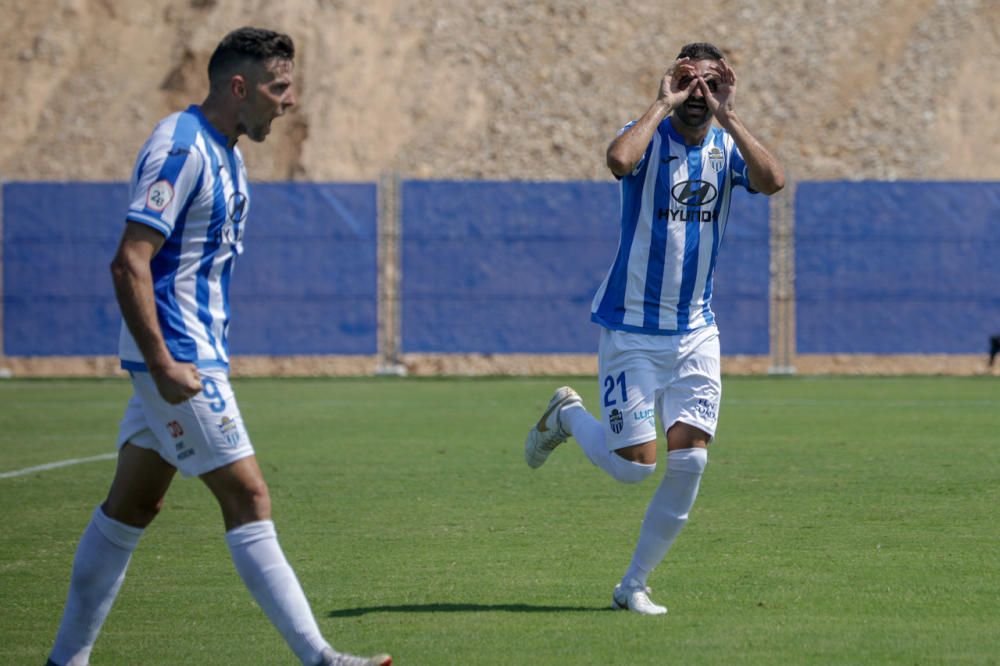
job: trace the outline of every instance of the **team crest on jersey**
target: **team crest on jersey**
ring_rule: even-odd
[[[609,415],[609,422],[612,432],[619,435],[623,430],[624,422],[623,416],[621,411],[617,409],[613,409]]]
[[[723,151],[716,146],[711,148],[708,154],[708,158],[709,164],[714,171],[719,172],[723,167],[725,161]]]
[[[174,196],[174,192],[170,183],[166,180],[161,180],[152,184],[147,191],[146,208],[158,212],[162,212],[169,204]]]
[[[241,435],[240,434],[237,422],[227,416],[223,416],[218,426],[220,432],[224,437],[227,443],[231,446],[235,446],[239,443]]]

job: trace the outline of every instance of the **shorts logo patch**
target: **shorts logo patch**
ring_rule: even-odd
[[[175,439],[183,436],[184,432],[183,428],[179,422],[174,420],[167,423],[166,426],[171,437]]]
[[[167,207],[174,197],[174,192],[170,183],[165,180],[161,180],[152,184],[148,189],[146,203],[146,208],[153,211],[161,212]]]
[[[219,423],[218,428],[228,444],[234,447],[239,443],[241,436],[237,422],[227,416],[223,416]]]
[[[623,431],[624,421],[623,416],[621,411],[616,408],[611,410],[609,417],[609,421],[611,429],[614,434],[619,434]]]
[[[717,420],[718,402],[704,399],[699,399],[695,408],[695,409],[699,416],[713,422]]]

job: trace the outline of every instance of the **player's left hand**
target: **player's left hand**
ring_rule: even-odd
[[[712,91],[708,82],[702,77],[698,77],[698,85],[710,110],[718,121],[724,128],[731,115],[735,113],[735,101],[737,82],[736,74],[723,58],[713,69],[718,76],[714,92]]]

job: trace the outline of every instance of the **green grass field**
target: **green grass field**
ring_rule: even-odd
[[[618,485],[589,464],[572,440],[535,472],[522,460],[522,439],[560,379],[400,380],[237,380],[236,393],[271,490],[280,540],[305,589],[324,633],[339,648],[354,652],[391,651],[399,666],[563,664],[997,664],[1000,649],[1000,384],[989,378],[751,378],[727,377],[720,426],[691,521],[649,584],[671,613],[654,619],[608,610],[611,589],[627,565],[647,501],[663,471],[639,486]],[[229,559],[218,509],[200,481],[177,479],[164,510],[144,536],[92,657],[93,665],[294,664],[294,658],[242,586]],[[42,665],[57,628],[76,542],[111,478],[114,461],[106,460],[0,479],[0,662]],[[107,453],[131,388],[126,381],[11,381],[0,381],[0,472]],[[573,378],[590,407],[598,405],[595,378]]]

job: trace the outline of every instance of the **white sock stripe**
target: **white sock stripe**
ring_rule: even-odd
[[[272,520],[264,520],[247,523],[229,530],[225,535],[225,539],[230,546],[237,546],[246,545],[269,538],[276,537],[276,530]]]
[[[122,549],[129,551],[134,551],[143,533],[143,529],[125,524],[108,517],[99,504],[95,509],[92,517],[95,526],[108,541]]]
[[[607,456],[609,464],[607,471],[617,480],[626,483],[638,483],[649,477],[656,469],[656,463],[646,464],[630,461],[613,452],[608,452]]]
[[[691,448],[675,450],[668,453],[668,457],[667,466],[668,472],[677,472],[702,475],[707,464],[708,453],[706,448]]]

